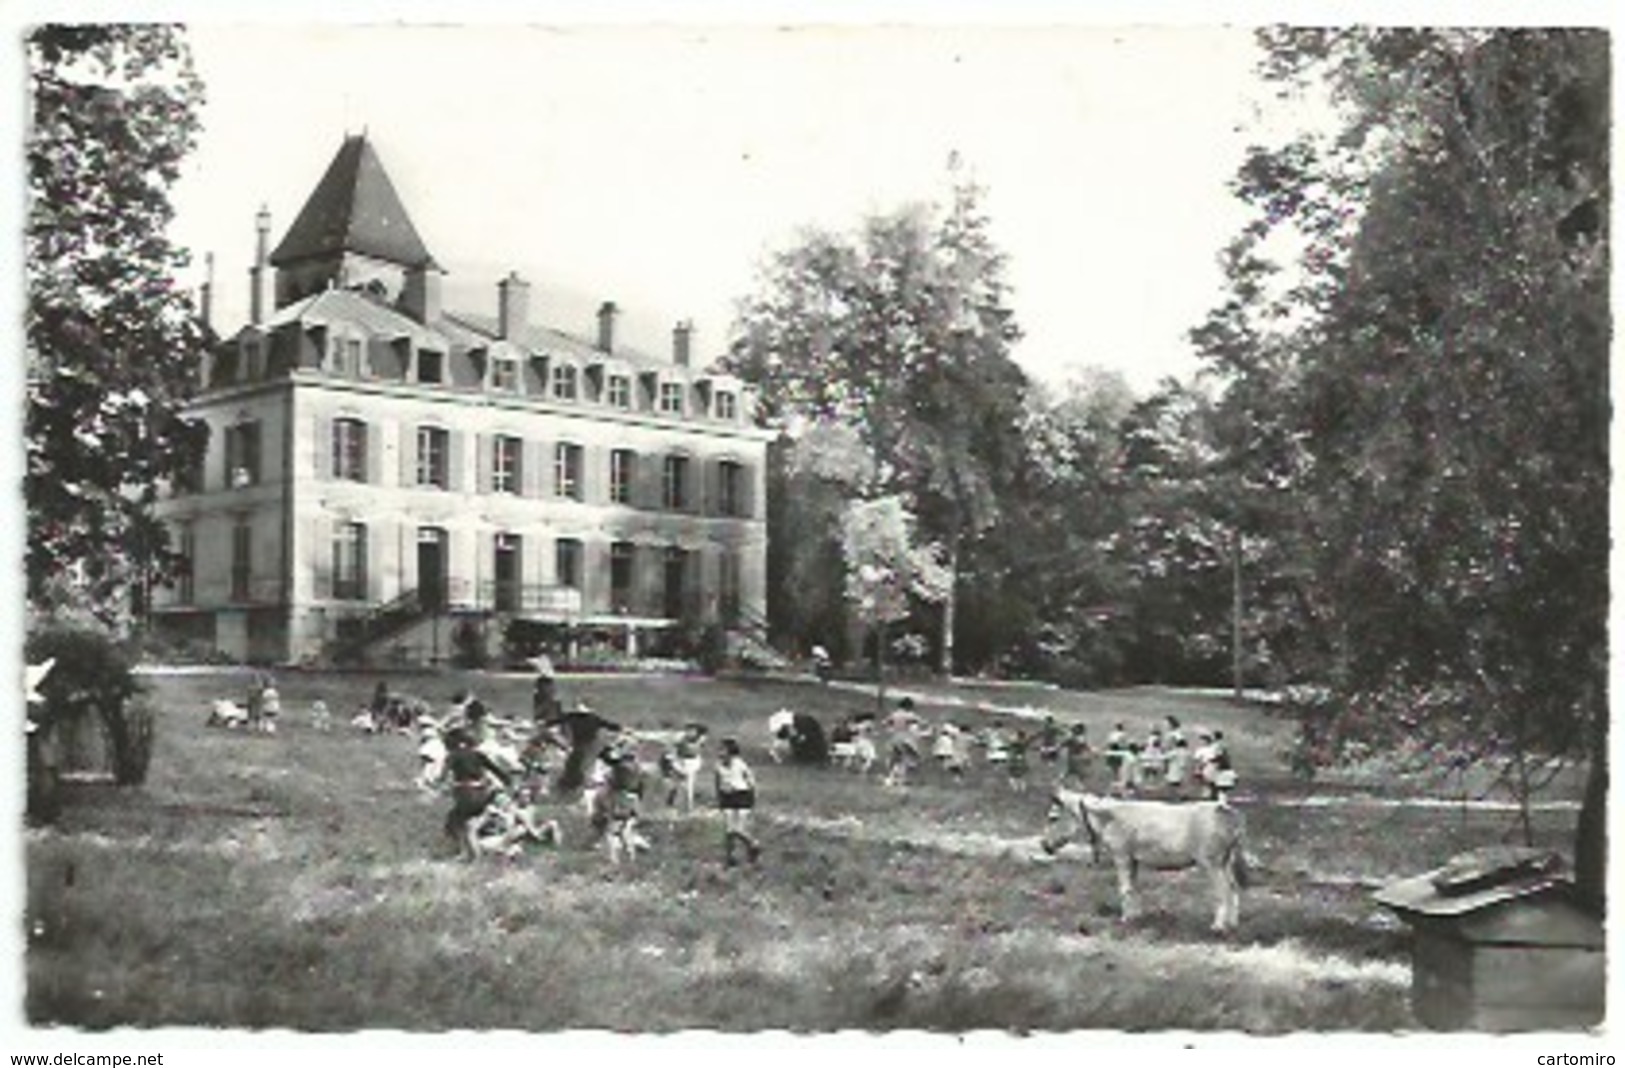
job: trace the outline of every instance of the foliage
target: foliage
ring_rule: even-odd
[[[103,631],[85,628],[61,627],[30,633],[25,644],[25,660],[33,664],[55,659],[55,665],[38,689],[45,704],[32,717],[45,732],[57,732],[77,723],[98,722],[106,732],[110,747],[111,772],[119,785],[138,785],[145,781],[149,769],[154,739],[153,711],[140,697],[143,690],[133,674],[131,662],[119,645]]]
[[[900,497],[892,495],[869,501],[849,502],[842,519],[842,549],[847,564],[846,594],[868,621],[894,622],[908,617],[910,597],[934,602],[942,600],[952,579],[940,562],[938,546],[916,544],[914,518]]]
[[[1289,583],[1290,624],[1309,636],[1292,654],[1294,675],[1325,680],[1338,699],[1325,741],[1419,739],[1506,760],[1524,785],[1534,755],[1589,753],[1601,769],[1606,752],[1608,201],[1609,79],[1607,34],[1589,31],[1346,30],[1265,32],[1266,72],[1287,87],[1323,82],[1343,110],[1336,134],[1256,151],[1238,176],[1237,189],[1258,215],[1229,253],[1233,297],[1196,334],[1213,367],[1231,386],[1225,400],[1231,427],[1255,430],[1252,448],[1236,433],[1227,445],[1252,500],[1291,506],[1268,508],[1278,573]],[[1269,245],[1293,230],[1299,270],[1292,285],[1271,284]]]
[[[805,427],[794,438],[786,434],[771,447],[769,471],[768,614],[774,637],[782,647],[799,650],[822,643],[839,662],[848,658],[839,520],[848,498],[869,482],[873,465],[851,428],[831,420],[818,420]]]
[[[187,295],[173,280],[185,259],[164,234],[173,214],[168,193],[195,138],[203,95],[182,30],[167,25],[47,25],[32,30],[26,40],[32,96],[27,155],[29,204],[25,238],[28,268],[25,492],[29,517],[26,589],[37,604],[76,596],[106,619],[116,612],[122,592],[165,559],[162,534],[148,514],[160,482],[188,471],[203,442],[178,412],[190,393],[204,338]]]
[[[456,621],[451,634],[452,650],[452,663],[457,667],[465,669],[477,669],[485,667],[491,661],[484,630],[479,623],[466,619]]]
[[[757,292],[744,302],[726,367],[760,389],[762,418],[792,431],[807,423],[848,427],[867,454],[866,489],[849,495],[902,494],[915,511],[927,536],[942,543],[948,568],[955,569],[960,541],[986,531],[1000,520],[999,490],[1020,463],[1019,421],[1027,380],[1008,353],[1019,332],[1009,307],[1003,256],[992,243],[979,186],[958,180],[947,208],[914,206],[864,220],[855,236],[813,230],[765,264]],[[953,592],[950,587],[942,624],[951,631]],[[788,597],[814,596],[810,585],[796,585]],[[822,474],[828,485],[845,481]]]

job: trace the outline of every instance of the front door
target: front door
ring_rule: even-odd
[[[521,599],[521,553],[520,538],[517,534],[496,534],[495,543],[494,570],[495,588],[494,607],[497,612],[514,612],[519,610]]]
[[[418,535],[417,556],[419,599],[425,611],[439,612],[446,607],[446,552],[447,534],[442,528],[420,528]]]
[[[664,564],[664,616],[670,619],[681,619],[684,613],[685,581],[687,567],[686,552],[682,549],[674,547],[667,549]]]

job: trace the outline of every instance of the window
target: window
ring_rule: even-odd
[[[262,348],[259,340],[249,340],[244,342],[243,349],[244,355],[243,372],[247,380],[253,381],[258,380],[264,376],[264,369],[262,365]]]
[[[339,375],[352,378],[360,377],[362,361],[362,342],[359,338],[343,337],[334,337],[331,342],[332,360],[332,368]]]
[[[683,411],[683,387],[681,383],[667,382],[659,384],[659,411],[664,414],[682,415]]]
[[[196,540],[194,523],[187,521],[179,525],[177,540],[178,559],[176,576],[177,582],[177,600],[183,604],[189,604],[193,601],[195,592],[195,574]]]
[[[520,391],[520,375],[518,361],[512,358],[498,358],[493,365],[492,374],[492,388],[499,391],[516,393]]]
[[[367,482],[367,425],[355,418],[339,418],[332,423],[331,459],[333,476],[338,479],[360,482]]]
[[[610,550],[611,610],[624,614],[631,611],[633,591],[635,548],[631,542],[612,542]]]
[[[723,461],[718,466],[718,495],[717,506],[719,514],[725,516],[743,516],[743,469],[739,463],[732,461]]]
[[[247,517],[239,517],[235,522],[232,535],[232,557],[230,583],[232,599],[238,601],[249,599],[251,580],[251,564],[252,530]]]
[[[725,625],[731,625],[737,623],[741,614],[740,576],[740,561],[737,555],[725,552],[720,559],[718,586],[719,590],[719,612]]]
[[[662,504],[668,510],[684,510],[688,505],[688,458],[680,455],[670,455],[665,458],[663,466],[663,481]]]
[[[576,444],[560,442],[555,449],[555,496],[579,500],[584,499],[582,480],[582,447]]]
[[[520,609],[522,591],[521,576],[522,540],[520,535],[509,533],[497,533],[494,539],[494,589],[493,608],[500,612],[514,612]]]
[[[687,578],[688,564],[688,553],[679,546],[667,547],[664,554],[663,599],[663,608],[666,618],[679,619],[684,615],[688,605],[689,586]]]
[[[636,452],[624,449],[611,450],[610,457],[609,484],[609,498],[612,503],[627,504],[632,503],[632,488],[636,465]]]
[[[610,406],[626,409],[631,408],[631,381],[626,375],[610,375],[608,382],[607,399]]]
[[[493,440],[492,492],[517,495],[521,493],[522,461],[522,440],[515,437],[500,435]]]
[[[232,385],[237,381],[239,368],[241,362],[239,350],[233,347],[217,351],[212,365],[210,385],[215,388]]]
[[[562,363],[556,363],[552,369],[552,394],[555,399],[566,400],[577,400],[577,368],[573,365]]]
[[[555,578],[557,586],[579,589],[581,585],[582,557],[582,543],[575,539],[559,539],[556,544]]]
[[[443,353],[427,350],[419,350],[418,357],[418,363],[417,382],[427,384],[440,384],[444,382],[445,370],[445,357]]]
[[[419,427],[417,431],[417,449],[416,482],[418,486],[431,486],[443,489],[449,488],[449,434],[445,429],[433,427]]]
[[[257,484],[260,480],[260,425],[257,421],[242,423],[228,428],[225,440],[225,452],[226,488],[237,488]]]
[[[727,391],[719,391],[715,396],[714,409],[716,418],[726,420],[737,420],[737,399],[734,393]]]
[[[366,600],[367,580],[367,527],[359,523],[340,523],[334,527],[332,549],[333,598],[343,600]]]

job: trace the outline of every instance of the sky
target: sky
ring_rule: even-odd
[[[1218,298],[1216,254],[1245,218],[1226,188],[1247,144],[1257,92],[1250,32],[1203,27],[956,26],[781,28],[724,23],[656,26],[513,23],[343,26],[313,22],[250,25],[194,22],[190,37],[208,95],[199,144],[175,193],[175,239],[195,254],[189,283],[201,283],[204,253],[215,254],[215,325],[229,329],[245,321],[256,209],[269,207],[275,245],[347,135],[366,131],[430,251],[446,269],[446,306],[494,314],[497,281],[513,269],[532,283],[532,318],[588,334],[599,302],[613,299],[622,309],[621,336],[632,345],[665,354],[677,319],[694,320],[698,358],[724,351],[738,300],[753,291],[763,259],[812,226],[851,232],[866,215],[944,197],[951,185],[950,158],[984,187],[994,240],[1008,255],[1013,308],[1025,334],[1013,355],[1035,378],[1059,384],[1083,364],[1118,369],[1140,391],[1196,368],[1185,334]]]

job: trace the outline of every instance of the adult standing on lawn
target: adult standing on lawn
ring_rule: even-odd
[[[601,732],[619,731],[619,725],[600,717],[584,702],[578,702],[574,709],[559,716],[555,725],[561,728],[570,746],[558,785],[559,791],[572,791],[582,787],[585,780],[585,766],[591,753],[591,748]]]
[[[756,783],[753,772],[741,755],[738,741],[732,737],[722,740],[719,760],[715,772],[715,787],[724,822],[725,863],[730,867],[736,866],[735,842],[744,842],[750,860],[754,865],[760,858],[760,845],[750,832],[751,817],[755,802]]]

